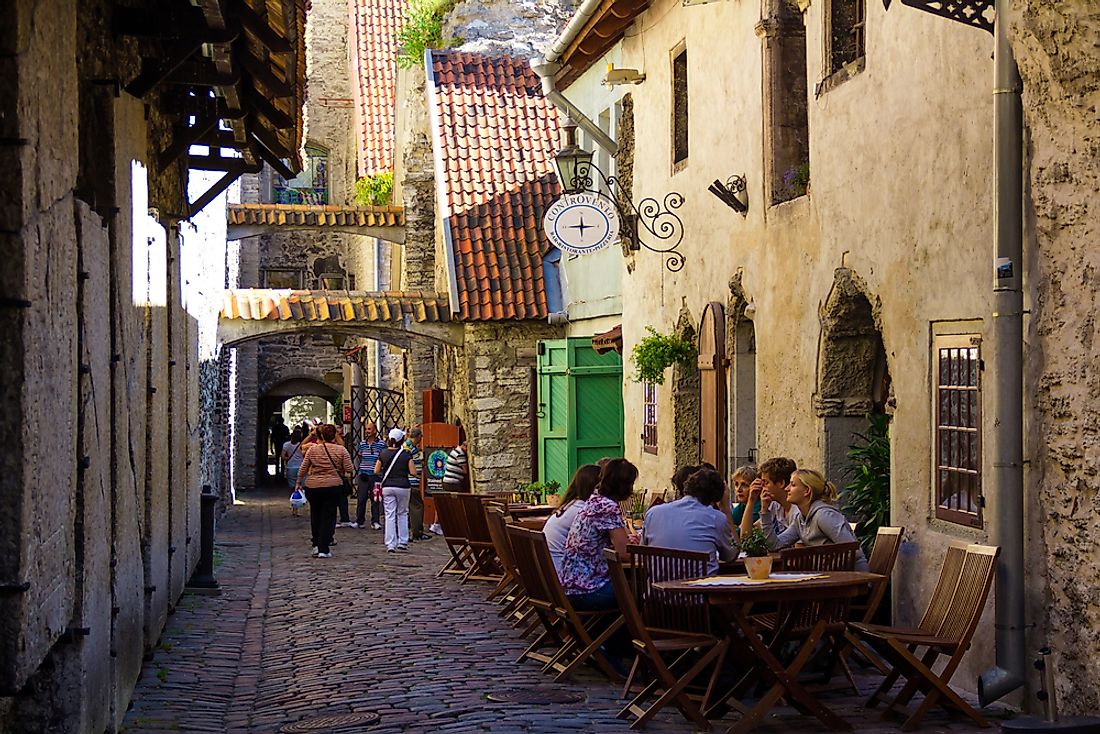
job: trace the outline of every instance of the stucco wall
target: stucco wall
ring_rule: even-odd
[[[988,272],[992,233],[989,178],[992,170],[991,36],[900,5],[887,12],[881,4],[867,3],[867,69],[826,92],[814,93],[823,71],[823,3],[811,2],[806,12],[811,183],[809,194],[774,207],[765,206],[763,43],[753,30],[761,19],[757,5],[714,3],[685,8],[670,0],[655,3],[623,42],[622,65],[644,71],[647,81],[632,90],[635,128],[634,201],[675,191],[684,194],[684,270],[669,274],[660,257],[642,249],[624,283],[624,345],[627,355],[648,325],[670,332],[684,306],[697,322],[707,301],[728,302],[733,277],[755,310],[757,447],[760,458],[786,454],[802,466],[823,467],[825,450],[823,423],[815,403],[820,368],[823,308],[842,267],[864,285],[886,352],[894,389],[892,522],[908,528],[898,569],[910,583],[895,586],[901,622],[914,622],[933,585],[946,539],[985,539],[985,534],[932,519],[930,337],[933,321],[976,320],[979,332],[990,307]],[[642,486],[664,486],[674,467],[672,382],[668,379],[659,396],[659,435],[666,438],[657,457],[641,453],[641,385],[625,382],[627,457],[639,459]],[[671,161],[671,51],[685,40],[688,50],[689,158],[675,173]],[[747,176],[750,209],[744,219],[705,190],[712,181],[736,174]],[[988,613],[957,683],[972,687],[972,675],[990,662],[992,615]]]
[[[1096,405],[1100,390],[1100,330],[1097,274],[1100,270],[1100,213],[1095,196],[1100,186],[1100,124],[1096,112],[1100,99],[1100,16],[1086,2],[1016,2],[1011,19],[1013,45],[1022,77],[1031,202],[1026,235],[1033,315],[1028,329],[1027,400],[1024,407],[1031,418],[1027,451],[1033,469],[1027,483],[1029,543],[1027,584],[1030,617],[1037,627],[1029,642],[1030,650],[1049,643],[1058,654],[1058,702],[1064,712],[1096,714],[1100,704],[1100,589],[1094,581],[1100,574],[1100,426]]]

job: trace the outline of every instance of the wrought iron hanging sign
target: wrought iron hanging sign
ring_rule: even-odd
[[[589,254],[607,246],[621,237],[628,241],[631,249],[637,251],[642,247],[665,256],[665,267],[673,273],[683,269],[685,259],[679,249],[684,237],[684,225],[676,211],[684,204],[684,197],[679,192],[670,192],[659,201],[653,197],[646,197],[636,206],[620,191],[618,179],[605,173],[592,163],[592,153],[580,148],[575,141],[575,126],[567,125],[562,128],[566,136],[566,146],[554,157],[564,193],[551,203],[544,217],[543,226],[548,239],[563,251],[573,254]]]
[[[548,208],[543,220],[543,228],[549,240],[561,251],[576,255],[587,255],[603,249],[618,240],[620,235],[620,221],[617,207],[607,198],[590,191],[560,195]]]

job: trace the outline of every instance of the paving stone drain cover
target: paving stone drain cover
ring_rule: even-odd
[[[283,734],[293,734],[338,731],[343,730],[349,727],[375,724],[380,718],[379,714],[371,712],[355,713],[328,715],[302,720],[283,726],[279,731]]]
[[[585,701],[586,697],[584,693],[550,689],[524,688],[515,688],[513,689],[504,689],[487,694],[488,700],[498,703],[509,703],[529,705],[579,703]]]

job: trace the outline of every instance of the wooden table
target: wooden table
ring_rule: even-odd
[[[805,713],[814,715],[827,727],[835,731],[851,731],[851,725],[819,701],[797,681],[798,674],[811,657],[815,646],[828,626],[823,615],[802,640],[798,651],[788,666],[784,666],[773,653],[783,642],[778,638],[771,647],[761,639],[749,616],[751,605],[758,602],[786,602],[790,603],[835,602],[846,612],[850,599],[866,588],[867,584],[883,579],[880,575],[860,572],[821,572],[821,578],[787,582],[769,582],[730,586],[710,586],[693,584],[686,580],[655,583],[655,587],[668,591],[703,594],[729,625],[728,635],[732,646],[740,654],[739,658],[750,664],[750,674],[757,671],[773,684],[751,709],[733,700],[733,705],[745,714],[728,731],[732,734],[741,734],[750,730],[760,723],[781,697],[786,697],[791,704]],[[777,629],[786,627],[786,620],[777,620]],[[736,686],[730,697],[739,692]]]
[[[548,516],[558,509],[557,506],[545,505],[508,504],[507,512],[517,519],[538,516]]]

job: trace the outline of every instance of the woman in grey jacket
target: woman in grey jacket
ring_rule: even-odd
[[[777,536],[772,520],[770,507],[764,508],[761,514],[761,525],[771,547],[778,549],[789,547],[798,542],[809,547],[833,543],[849,543],[857,540],[843,513],[833,503],[837,498],[836,487],[818,472],[806,469],[794,471],[787,489],[787,500],[798,507],[801,514],[791,526]],[[855,571],[869,571],[867,560],[861,549],[857,549]]]

